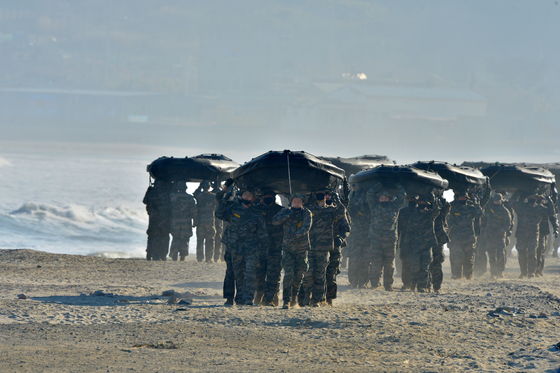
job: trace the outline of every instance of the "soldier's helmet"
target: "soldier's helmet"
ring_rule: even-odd
[[[200,187],[205,189],[209,189],[211,185],[211,182],[208,180],[204,180],[200,183]]]
[[[495,193],[495,195],[493,197],[493,201],[495,201],[499,202],[503,201],[503,197],[501,193]]]
[[[265,196],[269,195],[272,196],[276,196],[276,193],[270,188],[265,188],[261,190],[261,196]]]

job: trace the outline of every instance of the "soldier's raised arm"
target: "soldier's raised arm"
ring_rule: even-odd
[[[291,209],[289,208],[284,208],[278,212],[273,218],[273,222],[272,220],[273,225],[281,225],[287,221],[288,220]]]
[[[379,204],[379,199],[377,195],[378,192],[382,190],[382,185],[381,183],[377,183],[367,191],[367,193],[366,197],[370,208],[374,208],[375,206]]]
[[[302,224],[300,228],[298,225],[298,228],[294,233],[296,237],[299,237],[304,235],[309,232],[310,229],[312,225],[312,215],[310,211],[308,209],[304,208],[304,214]]]
[[[229,213],[228,205],[229,199],[232,195],[228,193],[226,193],[218,205],[215,211],[215,217],[221,220],[228,221],[228,223],[231,219],[231,217]]]
[[[397,192],[396,201],[395,199],[395,204],[399,209],[404,208],[407,195],[405,191],[405,190],[400,183],[396,183]]]

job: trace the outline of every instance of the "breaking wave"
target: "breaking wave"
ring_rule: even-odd
[[[104,256],[118,257],[135,256],[141,256],[145,247],[146,237],[145,232],[148,220],[145,210],[129,208],[124,206],[113,207],[95,208],[74,204],[64,206],[42,203],[27,202],[17,209],[7,214],[0,214],[0,248],[30,248],[53,252],[77,254],[86,254],[99,253]]]

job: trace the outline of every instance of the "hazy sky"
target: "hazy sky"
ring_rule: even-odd
[[[163,104],[156,115],[167,118],[187,111],[197,125],[138,124],[65,118],[25,115],[30,105],[9,93],[1,93],[4,104],[0,106],[0,134],[3,141],[26,141],[120,143],[173,147],[167,151],[210,152],[256,155],[271,149],[305,150],[318,155],[343,156],[378,153],[403,162],[432,159],[447,160],[560,161],[560,6],[557,1],[500,0],[314,1],[214,1],[208,0],[178,1],[110,0],[88,1],[64,0],[47,2],[5,0],[0,3],[0,89],[16,88],[71,89],[160,93],[180,97],[188,90],[189,103]],[[413,86],[471,91],[483,97],[487,106],[485,115],[438,122],[415,121],[397,122],[387,116],[359,125],[343,116],[324,129],[321,121],[282,127],[270,122],[311,94],[306,87],[317,81],[353,82],[340,80],[344,74],[366,73],[367,84]],[[94,114],[112,115],[113,107],[101,101],[87,107]],[[255,108],[267,101],[270,107],[255,115]],[[235,116],[249,118],[252,124],[234,122]],[[58,102],[57,112],[70,109]],[[213,125],[200,125],[209,116]]]

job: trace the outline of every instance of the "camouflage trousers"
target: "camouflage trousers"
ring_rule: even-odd
[[[172,227],[171,231],[172,239],[171,247],[170,252],[170,256],[173,260],[177,260],[177,255],[184,256],[188,256],[189,246],[189,240],[192,235],[192,229],[187,228],[179,226],[180,227]]]
[[[269,252],[260,256],[260,265],[257,271],[257,293],[264,293],[263,300],[271,302],[274,298],[275,294],[279,291],[282,266],[282,252],[276,249],[275,251]]]
[[[434,290],[438,290],[442,288],[441,287],[443,280],[443,270],[442,268],[445,258],[443,245],[439,245],[432,248],[432,261],[429,267],[430,269],[431,281]]]
[[[303,299],[304,295],[310,295],[309,298],[317,302],[321,302],[325,300],[326,286],[326,272],[329,261],[329,251],[309,251],[308,259],[309,263],[309,268],[305,274],[303,280],[302,288],[300,294],[300,299]]]
[[[202,262],[206,257],[206,261],[212,261],[213,257],[214,247],[214,239],[216,232],[214,225],[203,224],[205,225],[198,225],[196,229],[197,241],[197,246],[196,250],[197,254],[197,261]]]
[[[355,239],[349,251],[348,276],[350,284],[354,287],[364,287],[369,281],[369,269],[368,254],[370,247],[369,242],[359,242]]]
[[[380,240],[372,239],[368,261],[370,264],[370,277],[371,285],[373,288],[380,286],[380,278],[383,273],[383,286],[387,289],[391,287],[394,281],[393,277],[394,269],[393,263],[394,261],[396,249],[396,240]]]
[[[412,286],[412,290],[418,289],[418,291],[422,291],[430,287],[430,265],[432,261],[432,251],[431,247],[427,247],[419,245],[412,250],[411,257],[411,267],[410,265],[411,272]]]
[[[486,234],[482,239],[487,252],[490,266],[490,271],[492,276],[499,276],[503,273],[505,269],[506,259],[506,243],[505,234],[498,235],[494,235]]]
[[[170,237],[168,231],[164,230],[148,229],[147,246],[146,250],[147,254],[146,258],[149,260],[165,260],[168,254]]]
[[[214,254],[213,252],[214,261],[217,262],[221,260],[224,260],[225,250],[225,245],[222,244],[221,239],[223,231],[224,223],[224,222],[218,219],[216,219],[215,225],[216,233],[214,239]]]
[[[399,256],[401,260],[401,279],[403,283],[403,287],[412,289],[413,280],[412,263],[412,253],[410,249],[406,250],[401,247],[400,250]]]
[[[305,274],[308,268],[308,251],[295,253],[284,250],[282,256],[282,266],[284,270],[283,291],[283,301],[288,303],[293,300],[297,300],[298,293],[299,293],[304,274]]]
[[[452,278],[457,279],[463,278],[463,276],[469,279],[472,278],[475,255],[475,243],[471,241],[453,241],[448,244],[450,252],[450,261],[452,274]]]
[[[518,252],[518,261],[520,266],[521,276],[531,276],[535,274],[537,269],[537,254],[538,238],[536,234],[534,235],[525,235],[517,237],[516,248]]]
[[[226,264],[226,269],[223,286],[223,299],[235,299],[236,304],[243,304],[242,291],[242,282],[237,286],[233,263],[233,255],[232,251],[226,248],[225,256],[224,256]]]
[[[334,249],[330,251],[329,256],[328,265],[326,271],[326,299],[337,299],[337,275],[340,274],[341,261],[342,257],[342,250],[340,247]]]
[[[252,302],[255,295],[257,284],[257,270],[259,266],[259,256],[256,252],[252,253],[245,253],[247,252],[240,253],[234,249],[232,255],[233,263],[233,267],[237,291],[238,294],[241,294],[242,303]]]
[[[545,256],[549,239],[549,235],[540,234],[539,236],[539,240],[536,252],[537,256],[537,261],[535,274],[542,275],[543,273],[544,266],[545,260]]]
[[[489,259],[487,255],[488,248],[486,240],[482,239],[478,239],[475,248],[475,258],[473,272],[476,277],[479,277],[485,274],[487,270],[487,266]]]

